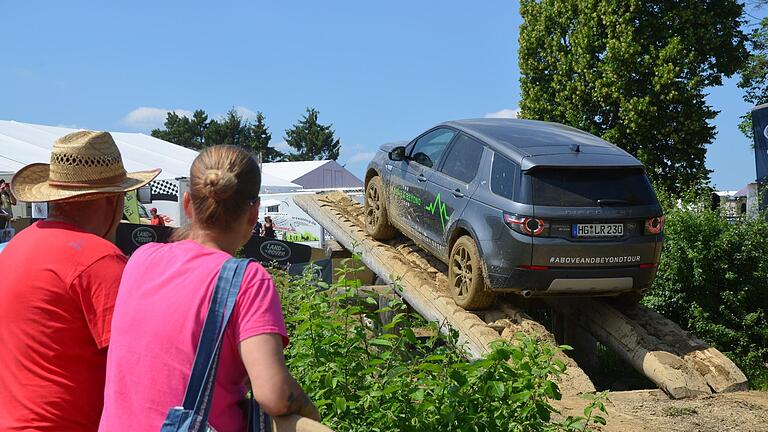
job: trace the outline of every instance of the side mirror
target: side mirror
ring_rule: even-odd
[[[406,159],[405,148],[404,146],[399,146],[394,148],[390,151],[388,155],[390,160],[395,161],[402,161]]]

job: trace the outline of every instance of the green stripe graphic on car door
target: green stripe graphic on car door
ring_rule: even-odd
[[[443,233],[445,230],[445,222],[448,220],[449,216],[448,216],[445,203],[442,202],[440,193],[438,193],[434,202],[426,206],[426,209],[434,216],[435,212],[438,211],[440,217]]]

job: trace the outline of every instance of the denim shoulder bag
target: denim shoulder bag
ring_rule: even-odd
[[[187,386],[182,406],[170,408],[160,432],[194,432],[215,431],[207,422],[209,416],[216,373],[225,331],[237,297],[249,259],[230,258],[222,266],[214,290],[199,341],[191,374]],[[249,403],[250,409],[248,423],[248,432],[269,432],[271,421],[260,409],[256,402],[251,397]]]

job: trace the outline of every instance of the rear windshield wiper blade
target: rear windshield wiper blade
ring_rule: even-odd
[[[630,205],[631,203],[630,201],[619,199],[599,199],[595,202],[599,205],[597,206],[601,206],[623,205]]]

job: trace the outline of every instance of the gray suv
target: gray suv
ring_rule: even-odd
[[[365,181],[365,219],[367,232],[378,240],[392,239],[398,230],[448,265],[449,290],[457,304],[467,309],[482,309],[492,304],[495,292],[513,292],[526,296],[556,295],[617,296],[632,302],[638,301],[654,279],[662,250],[664,217],[656,196],[640,162],[622,149],[586,132],[556,123],[513,119],[478,119],[445,122],[425,132],[410,142],[383,145],[368,166]]]

